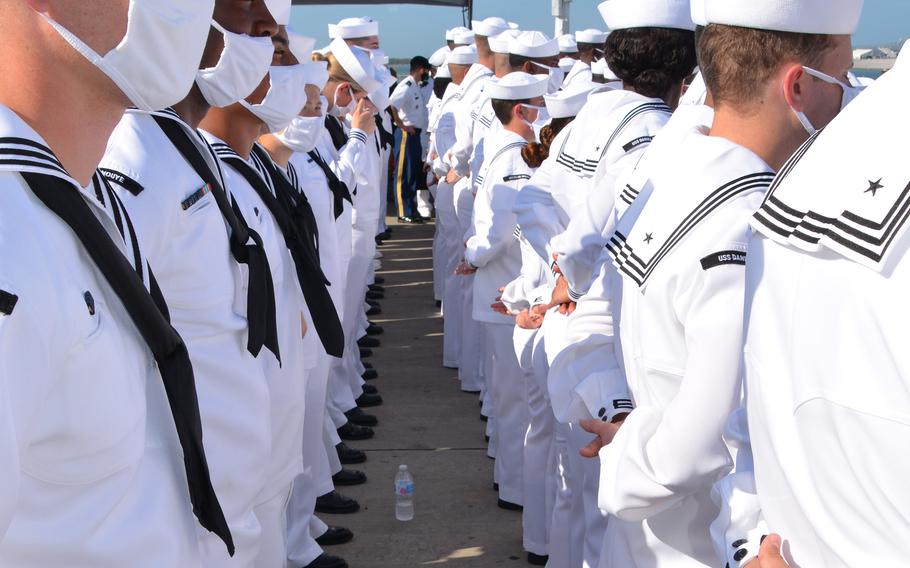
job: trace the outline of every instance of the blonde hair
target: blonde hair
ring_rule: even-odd
[[[329,81],[349,83],[355,91],[365,92],[365,90],[351,76],[344,68],[337,59],[330,51],[324,54],[313,53],[312,58],[315,61],[323,61],[328,63]]]

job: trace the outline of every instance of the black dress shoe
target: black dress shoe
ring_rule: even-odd
[[[345,560],[339,557],[333,556],[323,553],[312,562],[303,568],[349,568],[349,566]]]
[[[380,347],[381,345],[380,341],[377,339],[368,335],[366,335],[357,340],[357,342],[359,347],[364,348],[373,348]]]
[[[359,408],[369,408],[379,406],[383,404],[383,400],[381,396],[377,394],[371,394],[364,392],[355,401]]]
[[[488,417],[482,414],[480,416],[480,420],[484,422],[488,422]]]
[[[358,426],[371,427],[378,425],[378,419],[372,415],[364,413],[362,409],[358,407],[356,407],[345,412],[345,415],[348,419],[350,423]]]
[[[399,223],[408,224],[423,224],[424,222],[423,217],[414,216],[416,217],[399,217],[398,219]]]
[[[368,284],[368,290],[376,292],[383,293],[385,292],[385,288],[381,285],[377,284],[370,284],[369,286]]]
[[[538,555],[532,552],[528,552],[527,557],[527,562],[532,565],[541,566],[546,566],[549,558],[548,555]]]
[[[332,476],[333,482],[336,487],[341,486],[350,486],[361,485],[367,482],[367,478],[366,474],[358,470],[343,469]]]
[[[383,293],[370,290],[366,292],[365,298],[368,300],[381,300],[385,298]]]
[[[375,239],[374,239],[377,246],[381,246],[384,244],[384,240],[378,236],[376,236]]]
[[[514,511],[523,511],[523,506],[510,502],[506,501],[502,499],[498,499],[497,506],[502,509]]]
[[[435,301],[435,305],[437,308],[441,308],[442,306],[442,302],[441,300],[437,300]]]
[[[367,384],[364,384],[362,387],[363,392],[368,394],[379,395],[378,390],[375,386]]]
[[[378,373],[375,369],[371,368],[367,368],[362,375],[363,380],[367,381],[368,380],[374,380],[378,377]]]
[[[382,312],[381,308],[377,305],[371,305],[369,309],[366,311],[366,315],[369,316],[373,316],[381,314]]]
[[[381,335],[384,333],[384,329],[380,326],[375,324],[370,324],[366,329],[367,335],[372,336]]]
[[[315,512],[327,514],[350,514],[359,511],[360,507],[359,503],[355,500],[345,496],[334,490],[326,494],[316,498]]]
[[[499,491],[499,484],[495,482],[493,484],[493,490],[497,492]]]
[[[360,348],[359,350],[360,358],[367,358],[372,356],[373,354],[372,350],[368,348]]]
[[[369,427],[357,425],[350,422],[348,422],[337,430],[339,437],[343,440],[351,440],[351,441],[372,439],[375,435],[375,432]]]
[[[374,368],[371,362],[363,361],[361,362],[365,369],[372,369]]]
[[[374,280],[374,284],[376,284],[380,285],[385,283],[385,279],[383,277],[379,276],[375,276],[373,280]]]
[[[354,535],[352,531],[344,527],[339,527],[329,526],[327,531],[315,539],[320,546],[329,546],[345,544],[353,539]]]
[[[370,300],[369,299],[365,300],[366,305],[367,303],[370,307],[374,307],[381,308],[379,302],[375,300]]]
[[[363,463],[367,461],[367,455],[363,451],[352,448],[348,446],[343,442],[340,442],[336,447],[336,451],[342,465],[350,465]]]

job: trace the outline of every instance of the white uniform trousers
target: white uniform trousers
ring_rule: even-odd
[[[462,391],[484,391],[484,380],[482,376],[481,338],[480,325],[472,318],[473,294],[473,276],[457,276],[463,291],[462,296],[463,303],[460,312],[462,318],[461,329],[461,347],[459,357],[459,377],[462,383]],[[455,204],[458,226],[458,243],[456,255],[456,264],[464,258],[464,237],[472,227],[473,219],[473,205],[474,199],[468,179],[463,178],[455,186],[453,200]]]
[[[444,329],[443,344],[443,366],[450,368],[458,368],[461,342],[461,315],[464,309],[462,289],[460,285],[463,277],[453,274],[461,258],[461,248],[463,244],[454,202],[454,186],[441,180],[437,188],[436,213],[436,240],[434,240],[434,283],[437,277],[442,281],[441,288],[442,293]]]
[[[357,342],[364,334],[362,323],[364,315],[364,301],[376,249],[375,238],[375,221],[366,224],[370,229],[355,226],[353,230],[352,253],[348,267],[344,299],[344,316],[342,322],[346,340],[345,370],[355,398],[361,394],[363,382],[357,367],[360,358]]]
[[[556,466],[554,482],[556,486],[550,519],[548,568],[579,568],[583,565],[584,533],[585,526],[581,499],[582,477],[578,467],[573,468],[568,441],[570,433],[568,425],[556,422],[554,417],[554,429],[551,458]],[[546,386],[550,364],[565,346],[565,333],[567,325],[567,317],[560,314],[557,308],[553,308],[547,314],[536,336],[532,356],[538,386],[549,398]],[[551,416],[553,407],[547,406]]]
[[[523,545],[525,550],[540,555],[548,555],[549,530],[556,490],[556,464],[553,446],[555,420],[544,390],[540,389],[540,382],[535,375],[534,347],[539,330],[526,330],[516,326],[513,333],[514,346],[524,375],[528,399],[529,423],[524,442],[523,485],[524,498],[523,523]],[[538,361],[538,367],[543,363],[544,383],[546,370],[545,362]]]
[[[606,530],[607,517],[597,506],[599,482],[599,460],[582,458],[578,452],[592,440],[593,436],[583,431],[576,423],[560,430],[565,433],[567,444],[567,458],[564,465],[567,469],[566,476],[572,482],[571,514],[569,520],[572,524],[571,533],[573,550],[582,550],[582,563],[573,565],[588,568],[597,568]],[[566,346],[568,318],[558,313],[557,308],[553,308],[547,315],[541,330],[545,335],[547,360],[550,366]]]
[[[576,478],[577,490],[580,494],[580,500],[576,501],[581,507],[581,511],[575,511],[573,522],[583,522],[584,537],[583,550],[583,568],[598,568],[607,528],[607,521],[608,515],[598,507],[598,495],[600,476],[600,462],[598,458],[590,459],[581,457],[579,451],[592,441],[593,435],[586,432],[577,424],[570,424],[568,440],[569,467],[580,473]]]
[[[521,505],[524,501],[523,482],[524,443],[528,425],[528,402],[524,376],[515,353],[513,339],[514,324],[484,323],[487,343],[490,347],[488,386],[494,407],[493,412],[496,421],[494,431],[496,442],[496,478],[499,485],[499,496],[502,500]]]
[[[286,567],[287,549],[287,508],[292,489],[293,482],[279,490],[275,495],[254,507],[254,511],[262,526],[262,533],[258,555],[253,566],[257,568],[282,568]]]
[[[434,298],[437,302],[441,302],[444,298],[444,284],[445,277],[444,270],[446,263],[444,252],[446,238],[445,234],[446,226],[444,223],[440,223],[438,207],[439,199],[439,185],[447,185],[443,180],[431,189],[435,202],[437,203],[435,229],[433,240],[432,251],[433,280]]]
[[[329,464],[329,471],[332,476],[342,470],[342,466],[335,447],[342,442],[331,418],[326,414],[323,431],[323,442],[328,460]]]
[[[304,472],[296,478],[287,511],[288,535],[288,559],[293,565],[306,566],[322,553],[322,550],[310,535],[310,521],[314,514],[316,497],[329,492],[334,488],[331,477],[330,464],[324,441],[324,426],[326,417],[327,386],[329,369],[332,359],[320,348],[317,366],[311,370],[307,385],[306,409],[304,427],[303,450]]]
[[[345,363],[344,359],[338,359],[333,362],[330,373],[329,384],[329,399],[328,412],[338,429],[348,421],[343,412],[353,409],[356,405],[355,398]]]
[[[461,348],[459,356],[459,377],[462,391],[484,391],[484,379],[482,370],[483,362],[483,329],[481,324],[473,319],[471,308],[473,304],[473,287],[474,275],[458,276],[462,290],[463,305],[459,314],[461,318]]]

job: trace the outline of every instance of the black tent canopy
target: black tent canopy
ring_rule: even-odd
[[[293,5],[315,5],[338,4],[344,4],[348,5],[353,4],[369,5],[382,4],[413,4],[426,5],[449,6],[466,8],[470,6],[472,0],[413,0],[402,2],[391,2],[384,0],[331,0],[327,1],[323,0],[293,0]]]

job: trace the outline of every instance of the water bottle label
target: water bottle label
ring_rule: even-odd
[[[396,495],[413,495],[414,491],[414,487],[413,482],[400,481],[396,481]]]

